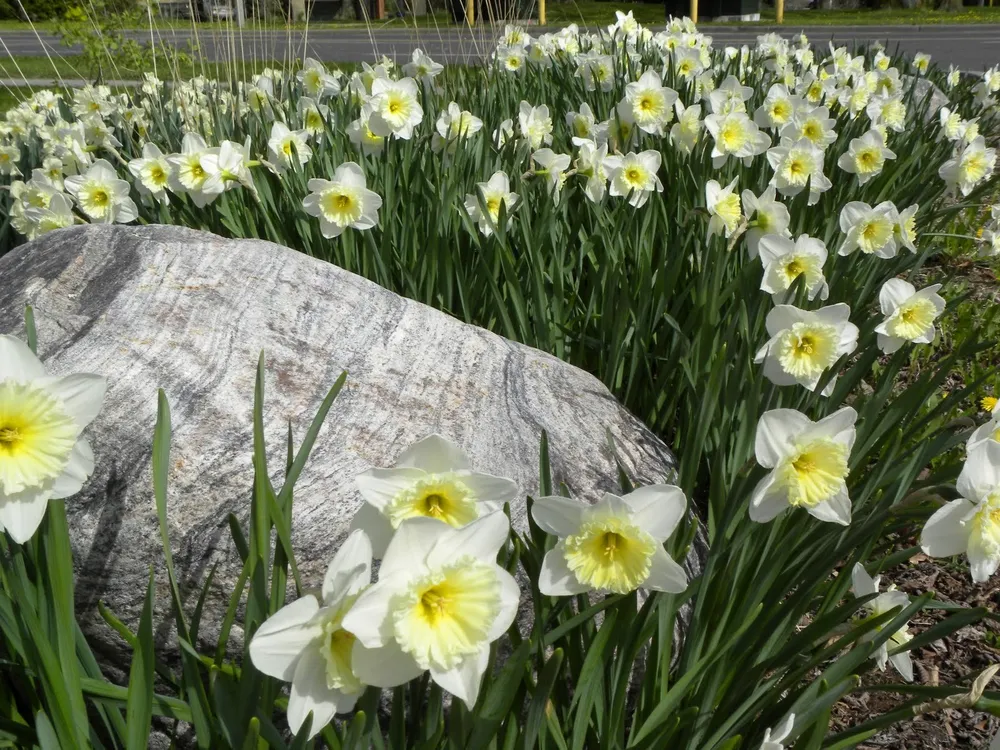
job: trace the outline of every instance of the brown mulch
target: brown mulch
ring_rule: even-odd
[[[961,748],[965,750],[986,750],[992,738],[1000,729],[1000,719],[981,712],[949,709],[936,713],[922,715],[914,721],[892,727],[858,745],[859,750],[936,750],[940,748]],[[926,685],[971,684],[971,679],[962,679],[1000,661],[1000,626],[988,621],[959,630],[945,641],[936,642],[912,653],[916,683]],[[882,589],[892,583],[913,597],[934,589],[938,600],[997,609],[1000,604],[1000,577],[980,585],[972,583],[964,558],[953,560],[937,560],[918,554],[906,565],[882,575]],[[905,696],[896,693],[865,691],[848,696],[834,707],[833,733],[864,721],[873,716],[891,711],[905,701]],[[945,617],[943,612],[930,611],[921,613],[910,622],[911,633],[919,633]],[[863,685],[899,683],[900,679],[889,664],[885,673],[875,670],[864,677]],[[1000,691],[1000,675],[986,689]]]

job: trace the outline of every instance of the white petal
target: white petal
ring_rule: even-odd
[[[44,489],[28,489],[12,495],[0,495],[0,527],[5,528],[12,538],[19,544],[24,544],[32,537],[43,519],[52,491],[49,487]]]
[[[364,532],[371,542],[373,558],[379,559],[383,557],[395,533],[388,519],[376,508],[364,501],[352,520],[350,526],[350,532],[359,530]]]
[[[372,545],[366,534],[359,529],[351,533],[335,555],[327,570],[322,587],[322,598],[325,606],[332,606],[343,598],[355,594],[370,583],[372,559]]]
[[[427,557],[427,565],[431,568],[443,565],[465,556],[470,556],[484,562],[495,562],[499,551],[509,537],[510,526],[508,517],[503,512],[494,512],[473,521],[460,529],[447,528],[453,533],[450,537],[440,537]]]
[[[774,336],[780,332],[792,327],[795,323],[807,319],[807,314],[803,311],[791,305],[776,305],[768,314],[766,320],[766,328],[769,336]]]
[[[631,511],[631,521],[648,533],[660,544],[671,536],[683,517],[687,507],[687,500],[681,488],[672,485],[662,484],[642,487],[621,498]]]
[[[878,589],[876,584],[860,562],[855,564],[852,570],[852,589],[856,597],[862,597],[878,593]]]
[[[687,575],[683,568],[677,562],[673,560],[661,546],[657,545],[651,563],[650,573],[646,580],[640,585],[647,589],[671,593],[681,593],[687,588],[688,582]]]
[[[517,484],[511,480],[505,478],[474,472],[460,475],[459,480],[468,487],[475,496],[477,501],[483,503],[494,504],[501,509],[505,503],[512,502],[519,495],[519,489]]]
[[[914,295],[916,291],[914,286],[905,280],[894,278],[886,281],[881,288],[879,297],[880,301],[881,310],[884,315],[890,315],[901,305],[907,300]]]
[[[419,469],[409,468],[375,468],[359,474],[355,479],[355,483],[360,493],[365,500],[377,509],[381,511],[399,494],[408,490],[418,481],[426,476],[426,472]]]
[[[0,335],[0,382],[7,380],[24,383],[46,376],[45,370],[40,361],[25,343],[16,337],[8,335]]]
[[[549,534],[562,538],[574,534],[581,524],[584,513],[588,510],[589,506],[580,501],[558,496],[549,496],[536,499],[532,506],[532,517],[536,524]]]
[[[902,653],[889,656],[889,660],[899,673],[908,682],[912,682],[914,678],[913,675],[913,669],[911,655],[908,651]]]
[[[967,552],[972,580],[977,583],[985,583],[996,571],[1000,564],[1000,558],[990,556],[988,552],[981,544],[978,536],[973,536],[970,540]]]
[[[920,544],[923,552],[932,557],[949,557],[966,552],[970,533],[963,521],[973,508],[973,504],[964,499],[957,499],[938,509],[927,521],[920,535]]]
[[[364,591],[355,602],[342,621],[342,628],[356,636],[358,640],[370,649],[381,648],[393,639],[393,624],[389,614],[392,600],[411,578],[409,573],[401,571],[391,575],[383,575],[380,570],[379,581]],[[415,572],[419,573],[421,569],[417,568]]]
[[[814,506],[806,508],[808,512],[816,518],[822,521],[837,523],[846,526],[850,525],[851,517],[851,505],[846,488],[842,488],[838,494],[829,500],[823,501]]]
[[[443,546],[447,546],[457,531],[444,522],[430,517],[422,517],[405,519],[397,529],[384,555],[379,572],[380,578],[400,572],[408,572],[413,570],[415,566],[430,565],[430,554],[438,542],[445,540]]]
[[[541,593],[547,596],[565,596],[583,593],[589,590],[589,586],[580,582],[567,565],[563,550],[562,542],[559,542],[553,549],[546,553],[539,573],[538,586]]]
[[[826,437],[848,446],[849,451],[853,446],[856,435],[856,428],[857,412],[850,406],[844,407],[820,420],[808,430],[809,434],[821,437]]]
[[[487,638],[491,642],[497,639],[507,631],[513,622],[519,609],[521,592],[516,580],[505,570],[498,566],[496,570],[501,589],[500,609],[498,614],[490,628]]]
[[[969,453],[956,485],[959,492],[962,496],[975,502],[983,498],[1000,485],[1000,443],[989,441],[978,446]]]
[[[766,468],[773,468],[794,450],[794,439],[814,425],[807,416],[793,409],[776,409],[765,412],[758,421],[755,439],[755,452],[758,464]]]
[[[311,711],[313,715],[309,738],[316,736],[331,720],[336,712],[338,700],[343,694],[326,686],[326,661],[318,651],[312,651],[297,662],[292,682],[287,711],[288,724],[292,732],[297,733]]]
[[[381,687],[393,687],[403,684],[417,677],[424,671],[409,654],[404,653],[394,640],[387,642],[383,648],[368,648],[356,641],[352,654],[352,667],[355,674],[365,684]]]
[[[95,467],[94,456],[88,441],[79,437],[71,452],[66,466],[60,476],[54,480],[50,488],[53,499],[61,499],[70,497],[78,492],[92,473]]]
[[[322,625],[309,623],[320,607],[315,597],[306,595],[283,607],[262,623],[254,635],[249,645],[250,657],[255,667],[263,673],[284,681],[291,681],[294,675],[296,662],[306,647],[322,635]]]
[[[487,666],[489,657],[489,646],[485,645],[478,653],[466,657],[453,669],[445,671],[439,671],[431,668],[430,673],[433,680],[440,686],[465,703],[467,707],[471,709],[477,701],[483,674]]]
[[[443,473],[451,471],[470,470],[471,466],[467,456],[457,445],[437,434],[432,434],[413,444],[400,455],[396,463],[396,467],[409,467],[418,468],[430,473]]]
[[[105,378],[98,375],[81,373],[62,377],[48,377],[41,379],[39,384],[49,392],[61,399],[68,414],[73,418],[81,431],[96,418],[103,404],[107,384]]]

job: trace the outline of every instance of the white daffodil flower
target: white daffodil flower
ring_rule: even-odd
[[[613,90],[616,79],[614,60],[610,55],[590,54],[581,56],[575,75],[581,78],[587,91],[600,90],[606,92]]]
[[[210,175],[205,167],[204,160],[208,155],[215,153],[216,149],[209,149],[204,139],[196,133],[190,132],[183,136],[181,153],[166,157],[172,168],[170,188],[174,193],[188,195],[197,207],[204,207],[214,200],[217,194],[204,192],[204,187]]]
[[[914,253],[917,251],[916,244],[916,214],[919,209],[919,204],[914,204],[901,211],[896,210],[893,204],[894,214],[894,238],[896,243],[899,248],[905,248]]]
[[[501,69],[512,74],[521,74],[525,68],[525,63],[527,54],[524,45],[501,45],[497,47],[494,57],[498,62]]]
[[[767,315],[766,326],[770,340],[756,353],[755,362],[764,364],[763,373],[773,383],[780,386],[799,384],[811,391],[815,390],[821,377],[843,356],[856,350],[859,329],[849,321],[850,308],[843,302],[813,311],[805,311],[790,305],[778,305]],[[828,395],[832,392],[837,377],[835,374],[821,394]]]
[[[742,201],[744,212],[748,220],[748,228],[745,236],[750,257],[754,258],[758,256],[760,240],[766,235],[790,236],[788,229],[790,222],[790,215],[786,206],[776,199],[776,190],[775,186],[769,186],[759,197],[749,190],[742,191]]]
[[[16,177],[22,175],[17,165],[21,157],[21,148],[12,144],[0,144],[0,175]]]
[[[644,205],[653,191],[662,192],[663,186],[657,175],[661,161],[660,151],[648,150],[637,154],[632,152],[623,156],[613,155],[605,158],[605,166],[609,173],[610,187],[609,193],[613,196],[627,197],[631,205],[638,208]]]
[[[129,196],[130,184],[125,180],[120,179],[111,164],[102,158],[92,164],[83,175],[77,175],[66,178],[64,185],[67,192],[73,196],[83,213],[95,222],[104,223],[127,223],[136,219],[138,215],[137,207]]]
[[[858,414],[850,407],[845,407],[815,423],[796,409],[778,409],[765,412],[758,421],[755,440],[755,453],[758,464],[771,470],[757,485],[751,497],[749,515],[755,522],[769,522],[789,508],[802,508],[819,520],[848,526],[851,519],[851,505],[846,484],[850,454],[856,437],[855,423]]]
[[[927,54],[918,52],[913,56],[912,65],[915,71],[919,72],[921,74],[926,74],[931,60],[931,56]]]
[[[372,561],[371,544],[362,531],[354,531],[339,549],[327,569],[319,596],[310,593],[283,607],[261,624],[249,643],[249,653],[254,666],[263,673],[291,684],[287,713],[289,727],[296,735],[311,712],[312,720],[309,738],[316,737],[335,715],[351,711],[367,686],[355,674],[352,664],[356,641],[354,634],[344,628],[343,620],[361,593],[370,584]]]
[[[422,82],[426,86],[431,85],[434,78],[440,74],[444,69],[443,65],[435,61],[419,47],[412,51],[411,62],[404,64],[402,68],[405,75]]]
[[[673,107],[678,97],[677,92],[664,86],[660,74],[653,70],[647,70],[637,81],[627,84],[625,98],[631,108],[632,115],[637,126],[644,132],[656,135],[664,135],[666,126],[670,123],[673,117]]]
[[[685,154],[690,154],[699,141],[704,125],[701,119],[701,105],[693,105],[686,107],[679,101],[674,103],[677,115],[677,121],[670,129],[670,141],[673,146]]]
[[[548,189],[552,195],[554,204],[559,205],[562,189],[566,180],[566,171],[570,168],[571,156],[564,154],[557,154],[550,149],[544,148],[533,153],[531,158],[535,165],[535,174],[546,178]]]
[[[571,111],[567,113],[565,120],[573,138],[595,140],[595,128],[597,120],[589,104],[582,102],[579,111]]]
[[[436,151],[442,151],[446,149],[449,155],[454,154],[458,149],[459,142],[472,137],[482,129],[483,121],[466,110],[462,110],[456,102],[451,102],[446,109],[440,113],[435,125],[436,132],[432,137],[432,149]]]
[[[838,160],[838,166],[845,171],[857,175],[860,185],[864,185],[873,178],[881,174],[886,160],[896,159],[895,153],[888,149],[885,145],[882,135],[875,130],[869,130],[864,136],[851,140],[848,151],[840,156]]]
[[[578,152],[575,167],[578,174],[586,178],[585,194],[589,200],[595,203],[601,203],[606,193],[608,179],[605,167],[608,156],[608,147],[606,143],[599,146],[594,141],[581,139],[576,141]]]
[[[860,249],[862,253],[883,258],[892,258],[897,254],[896,229],[898,213],[892,203],[887,201],[873,207],[863,202],[853,201],[844,206],[840,214],[839,222],[841,231],[845,237],[838,250],[838,255],[847,256]]]
[[[983,443],[987,441],[992,441],[1000,443],[1000,401],[993,404],[991,411],[991,418],[987,423],[977,428],[972,434],[967,443],[967,452],[971,453],[976,448]]]
[[[735,111],[724,115],[712,114],[705,118],[704,125],[715,141],[711,154],[714,168],[721,168],[730,156],[743,160],[744,164],[748,167],[754,156],[764,153],[772,143],[769,136],[759,130],[758,126],[743,111]]]
[[[13,336],[0,335],[0,526],[18,543],[23,544],[32,537],[42,520],[49,500],[67,498],[77,493],[94,470],[94,458],[88,441],[80,434],[97,416],[102,406],[106,389],[105,378],[92,374],[76,374],[60,377],[47,375],[43,365],[27,345]]]
[[[518,121],[521,135],[528,143],[532,150],[536,150],[545,145],[551,144],[552,138],[553,125],[547,105],[542,105],[534,107],[525,101],[521,101],[519,107]]]
[[[431,518],[457,528],[503,508],[517,496],[518,486],[511,480],[473,471],[468,456],[457,446],[440,435],[433,434],[416,442],[399,455],[394,468],[377,468],[364,472],[356,478],[356,484],[364,502],[352,522],[352,527],[364,530],[372,541],[375,557],[381,557],[394,534],[407,519],[422,517]]]
[[[285,123],[275,122],[272,126],[268,143],[268,148],[272,163],[280,172],[291,167],[304,166],[312,157],[312,149],[308,143],[308,133],[304,130],[291,130]]]
[[[500,638],[514,622],[521,593],[513,577],[496,563],[497,554],[507,541],[510,521],[500,511],[476,519],[459,529],[431,518],[412,517],[404,521],[391,541],[379,568],[379,581],[363,592],[343,621],[343,627],[357,637],[352,664],[354,672],[363,682],[380,687],[391,687],[405,683],[428,670],[433,681],[471,707],[476,703],[481,681],[489,659],[490,644]]]
[[[947,503],[933,514],[921,531],[920,544],[923,552],[932,557],[949,557],[961,554],[967,555],[973,582],[985,583],[1000,566],[1000,442],[987,440],[970,450],[957,482],[957,489],[962,498]]]
[[[309,97],[315,100],[319,101],[328,96],[337,96],[341,91],[340,76],[339,72],[335,75],[328,72],[324,64],[312,58],[305,58],[303,69],[297,72],[296,77]]]
[[[823,173],[824,155],[822,150],[807,138],[802,138],[797,141],[783,141],[781,145],[767,150],[767,159],[774,172],[769,184],[775,187],[780,194],[791,197],[803,191],[808,183],[810,190],[808,204],[813,205],[818,201],[821,194],[832,187],[832,183]]]
[[[855,620],[861,622],[867,619],[879,616],[897,608],[906,608],[911,602],[907,595],[891,586],[884,592],[879,593],[880,577],[871,578],[861,563],[856,563],[852,571],[852,591],[857,598],[878,594],[876,598],[863,605],[863,614]],[[889,648],[903,646],[913,638],[905,624],[890,636],[889,641],[880,645],[872,656],[876,661],[881,671],[885,671],[887,663],[891,663],[903,678],[909,682],[913,682],[913,668],[910,652],[905,652],[892,655],[888,654]],[[872,641],[885,626],[879,626],[874,631],[867,634],[861,642]]]
[[[794,726],[795,718],[795,714],[791,713],[782,722],[773,729],[773,734],[771,728],[766,729],[762,744],[759,750],[785,750],[784,742],[789,736]]]
[[[797,111],[802,107],[803,103],[799,97],[790,94],[786,86],[779,84],[773,84],[769,90],[762,105],[754,113],[754,121],[759,127],[780,130],[792,121]]]
[[[226,140],[202,158],[201,163],[208,176],[201,189],[204,194],[215,195],[244,186],[253,192],[256,192],[250,171],[250,136],[242,143]]]
[[[70,227],[76,222],[72,211],[73,203],[69,196],[57,192],[45,207],[28,207],[23,214],[30,227],[25,233],[28,238],[32,239],[54,230]]]
[[[937,293],[942,285],[936,284],[917,291],[913,285],[901,279],[892,278],[886,281],[880,291],[879,299],[882,313],[886,318],[875,328],[879,349],[886,353],[896,352],[905,342],[922,343],[932,343],[935,336],[935,320],[944,312],[946,301]]]
[[[490,236],[499,223],[501,206],[504,206],[507,216],[520,203],[520,196],[516,193],[511,191],[509,178],[505,172],[497,171],[491,177],[489,181],[476,183],[477,194],[466,194],[464,208],[471,219],[477,223],[480,231],[484,236]],[[482,207],[480,203],[480,194],[482,198]]]
[[[736,189],[738,178],[734,178],[724,189],[716,180],[709,180],[705,186],[706,206],[710,217],[708,225],[708,238],[723,232],[727,240],[736,231],[742,218],[742,207],[740,201],[740,196]]]
[[[821,240],[803,234],[793,241],[791,238],[769,233],[761,238],[759,245],[760,258],[764,266],[764,274],[761,286],[762,290],[771,294],[776,305],[785,301],[789,290],[797,278],[802,276],[809,301],[814,300],[818,296],[822,301],[828,297],[829,289],[822,269],[828,257],[827,248]]]
[[[965,196],[969,195],[977,186],[992,176],[996,161],[996,149],[986,147],[984,136],[978,136],[969,143],[960,148],[956,156],[944,163],[939,170],[939,175],[952,190],[957,189]]]
[[[381,196],[366,188],[366,179],[362,168],[354,162],[347,162],[337,167],[332,180],[310,179],[308,183],[310,194],[303,201],[303,207],[307,214],[319,218],[322,235],[327,238],[338,237],[347,227],[365,231],[378,225],[378,211],[382,204]]]
[[[670,485],[653,485],[640,488],[622,497],[608,493],[595,505],[559,496],[537,498],[532,507],[532,518],[545,532],[559,538],[558,542],[544,557],[538,580],[540,593],[551,596],[566,596],[598,591],[626,594],[641,587],[647,590],[680,593],[686,589],[688,580],[684,569],[668,555],[663,546],[683,517],[688,502],[680,488]]]
[[[395,81],[384,78],[377,78],[372,81],[370,103],[372,108],[368,124],[373,133],[385,137],[391,136],[406,140],[411,138],[415,129],[423,120],[423,110],[419,102],[420,93],[417,83],[411,78],[405,78]]]
[[[903,101],[902,95],[893,95],[891,96],[881,96],[873,99],[869,104],[866,111],[873,125],[882,125],[896,132],[904,132],[906,121],[906,107]]]
[[[353,121],[346,129],[350,141],[366,155],[380,155],[385,148],[385,137],[374,132],[370,126],[372,108],[371,104],[365,104],[361,109],[359,118]]]
[[[171,166],[158,147],[150,141],[143,145],[142,157],[130,161],[128,165],[129,170],[137,181],[136,186],[139,192],[151,196],[165,205],[169,203],[168,187],[170,180]]]
[[[807,109],[802,109],[795,116],[792,121],[780,129],[781,140],[795,142],[805,138],[823,151],[838,138],[835,130],[836,120],[829,117],[829,109],[824,106]]]
[[[724,115],[736,112],[746,112],[745,102],[753,95],[753,87],[744,86],[736,76],[730,75],[719,86],[708,95],[709,106],[713,115]]]
[[[296,107],[303,129],[310,137],[317,138],[323,136],[326,132],[329,115],[329,107],[320,103],[309,97],[301,97]]]

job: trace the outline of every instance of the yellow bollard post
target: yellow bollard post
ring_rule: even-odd
[[[698,21],[698,0],[691,0],[690,7],[690,20],[695,23],[699,22]]]
[[[475,0],[466,0],[466,21],[470,26],[475,24]]]
[[[784,0],[776,0],[776,24],[783,24],[784,8]]]
[[[539,12],[539,26],[545,27],[546,23],[546,0],[538,0]]]

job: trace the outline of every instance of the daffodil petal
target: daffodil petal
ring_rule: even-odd
[[[471,709],[477,701],[483,674],[487,667],[489,656],[489,645],[487,644],[477,653],[466,657],[455,667],[446,671],[437,670],[432,667],[429,671],[433,680],[440,686],[465,703],[467,707]]]
[[[580,525],[584,514],[589,507],[580,501],[560,496],[548,496],[535,499],[532,508],[532,518],[539,527],[548,534],[559,537],[565,537],[574,533]]]
[[[363,531],[357,530],[352,532],[338,550],[328,568],[321,588],[324,606],[333,606],[343,598],[357,593],[370,583],[372,558],[372,545],[367,535]]]
[[[402,651],[396,641],[387,641],[384,646],[377,648],[366,648],[360,641],[355,644],[352,656],[352,666],[356,675],[363,683],[379,687],[392,687],[403,684],[417,677],[424,671],[410,655]]]
[[[339,691],[328,687],[326,680],[326,663],[319,653],[307,653],[295,664],[287,710],[288,727],[296,734],[312,711],[312,721],[309,738],[315,737],[330,722],[337,710],[339,701],[344,695]]]
[[[687,500],[682,490],[674,485],[661,484],[645,486],[635,490],[620,499],[628,507],[631,515],[631,521],[651,536],[660,544],[671,536],[683,517],[687,507]]]
[[[579,581],[568,566],[563,549],[563,543],[559,542],[554,548],[546,553],[539,573],[538,586],[541,593],[547,596],[565,596],[586,593],[590,587]]]
[[[40,524],[47,508],[47,504],[52,495],[51,488],[35,489],[29,489],[10,495],[4,495],[0,492],[0,523],[17,543],[24,544],[31,538]]]
[[[958,499],[947,503],[936,511],[925,524],[920,537],[921,550],[930,557],[948,557],[964,553],[967,549],[970,533],[963,522],[975,506],[966,499]]]
[[[319,604],[314,596],[306,595],[283,607],[262,623],[251,640],[249,647],[250,657],[255,667],[265,674],[287,682],[292,680],[297,660],[307,646],[322,636],[322,625],[309,622],[319,609]]]
[[[414,484],[426,476],[426,472],[420,469],[410,467],[406,468],[396,468],[383,469],[377,468],[362,473],[354,479],[359,492],[365,501],[381,512],[396,496],[410,488]]]
[[[8,379],[23,383],[46,377],[46,373],[44,367],[38,358],[24,342],[14,336],[6,335],[0,335],[0,381]]]
[[[470,470],[471,466],[468,457],[457,445],[438,434],[432,434],[414,443],[401,454],[397,460],[396,466],[417,468],[429,473],[445,473],[455,471]]]
[[[389,520],[376,508],[364,501],[350,523],[350,531],[363,531],[369,539],[372,549],[373,558],[379,559],[383,557],[395,532]]]

